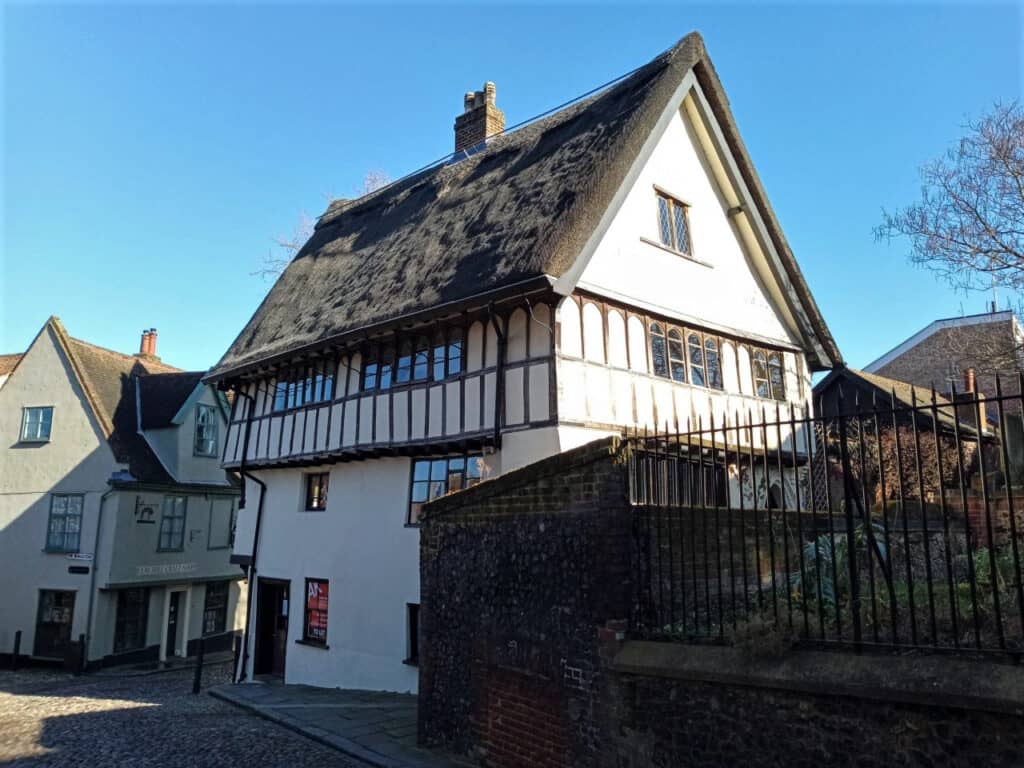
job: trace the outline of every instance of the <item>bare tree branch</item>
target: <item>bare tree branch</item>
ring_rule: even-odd
[[[910,260],[937,273],[957,288],[968,290],[988,290],[995,284],[1016,293],[1024,292],[1024,111],[1017,102],[1006,105],[997,104],[991,113],[966,125],[967,135],[944,157],[926,164],[921,169],[922,188],[920,201],[891,213],[883,210],[883,223],[875,229],[876,240],[906,237],[910,243]]]

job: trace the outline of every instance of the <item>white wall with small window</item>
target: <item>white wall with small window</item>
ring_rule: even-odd
[[[731,218],[729,207],[711,167],[713,163],[686,107],[671,119],[642,170],[625,195],[621,206],[604,232],[580,278],[578,287],[645,308],[652,313],[677,318],[681,324],[698,321],[705,326],[723,328],[788,345],[796,341],[795,335],[765,287]]]
[[[147,429],[144,433],[145,438],[169,473],[180,483],[213,483],[221,485],[225,484],[225,477],[220,465],[227,430],[226,405],[214,388],[204,384],[198,384],[196,393],[186,402],[191,404],[191,411],[180,416],[180,423],[157,429]]]

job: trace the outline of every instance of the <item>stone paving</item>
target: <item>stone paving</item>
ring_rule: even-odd
[[[242,707],[381,768],[454,768],[463,764],[416,747],[416,699],[414,695],[323,688],[300,685],[265,684],[257,682],[248,684],[216,686],[210,694]]]
[[[192,669],[184,669],[145,675],[135,673],[76,676],[37,668],[14,672],[0,670],[0,766],[62,766],[144,766],[213,768],[223,766],[305,766],[348,768],[367,768],[365,763],[205,694],[192,695]],[[229,664],[204,667],[204,687],[229,680]]]

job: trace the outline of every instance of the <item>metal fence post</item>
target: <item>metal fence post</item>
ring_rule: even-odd
[[[205,638],[200,638],[195,664],[192,693],[197,695],[200,691],[205,651]]]
[[[16,630],[14,638],[14,644],[11,665],[12,671],[18,669],[18,659],[20,652],[22,634],[22,630]]]
[[[851,622],[855,647],[860,651],[862,640],[861,609],[855,528],[853,512],[854,501],[852,487],[852,473],[847,442],[848,435],[843,393],[840,386],[837,401],[839,436],[839,445],[841,466],[844,477],[843,489],[844,497],[844,515],[846,523],[847,543],[847,555],[850,583],[851,605]]]

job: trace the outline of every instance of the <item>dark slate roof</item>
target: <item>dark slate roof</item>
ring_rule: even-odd
[[[314,233],[281,276],[209,377],[219,380],[258,364],[417,313],[564,273],[574,263],[684,77],[694,70],[714,109],[784,263],[784,267],[809,316],[817,337],[834,362],[841,359],[791,254],[744,149],[700,35],[693,32],[673,47],[610,88],[517,130],[491,138],[483,150],[461,161],[433,166],[356,201],[335,201],[319,220]]]
[[[205,372],[178,372],[140,377],[139,383],[141,404],[141,424],[143,429],[162,428],[172,426],[172,420],[203,378]]]

